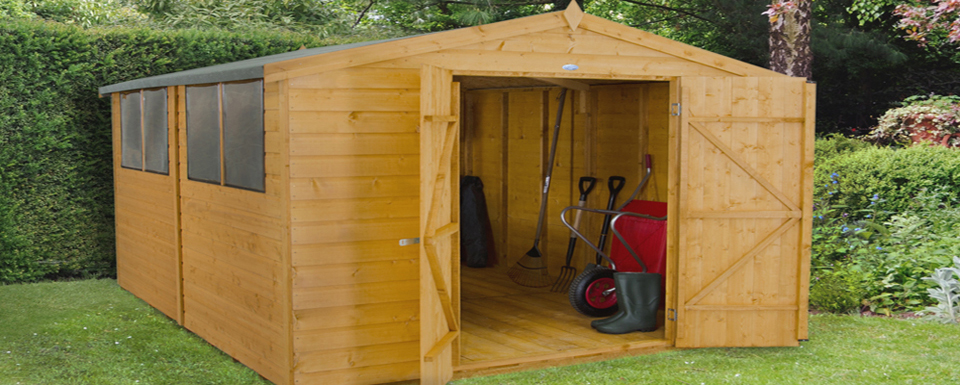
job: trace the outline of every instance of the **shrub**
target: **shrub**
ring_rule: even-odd
[[[920,95],[910,97],[904,100],[902,107],[890,109],[879,119],[877,127],[869,134],[868,139],[884,144],[907,144],[913,141],[912,136],[918,135],[922,131],[929,131],[931,138],[939,138],[947,134],[954,134],[960,131],[960,97],[934,95],[924,96]],[[952,138],[950,144],[955,145],[960,144],[960,139]],[[929,124],[929,129],[925,126]]]
[[[863,290],[859,288],[860,278],[847,272],[834,272],[828,271],[817,275],[811,284],[809,296],[810,306],[815,309],[827,312],[836,313],[849,313],[859,308],[861,304],[861,299],[863,296]]]
[[[927,307],[924,311],[928,318],[934,319],[944,323],[960,323],[960,280],[960,258],[954,256],[953,261],[954,267],[937,268],[932,275],[922,279],[932,281],[937,287],[928,289],[929,296],[938,302],[936,306]]]
[[[97,87],[137,78],[289,51],[302,46],[322,46],[324,42],[316,38],[282,33],[250,33],[242,35],[223,32],[181,31],[156,31],[136,28],[88,29],[55,23],[26,20],[4,20],[0,25],[0,85],[0,252],[0,283],[28,281],[44,278],[110,276],[115,275],[110,107],[108,98],[98,98]]]

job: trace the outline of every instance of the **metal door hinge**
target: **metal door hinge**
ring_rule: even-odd
[[[671,115],[674,116],[680,116],[681,114],[681,104],[679,103],[672,103],[670,109],[671,107]]]
[[[677,321],[676,309],[667,309],[667,319],[670,321]]]
[[[419,237],[417,238],[408,238],[399,240],[399,245],[402,246],[406,246],[420,243],[420,239]]]

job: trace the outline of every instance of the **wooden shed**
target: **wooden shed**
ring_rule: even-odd
[[[583,13],[573,1],[567,10],[475,27],[392,40],[311,49],[131,81],[99,89],[112,97],[118,280],[120,285],[276,384],[380,383],[418,380],[433,384],[456,378],[601,359],[668,349],[725,346],[794,346],[807,337],[807,303],[811,225],[815,85]],[[655,172],[641,197],[668,203],[666,301],[656,332],[600,335],[567,302],[566,294],[516,286],[505,273],[531,246],[560,85],[569,89],[541,246],[553,275],[562,264],[569,233],[560,223],[559,211],[577,200],[575,181],[582,175],[627,177],[627,192],[641,180],[643,155],[652,154]],[[498,261],[496,268],[460,268],[458,226],[459,176],[478,175],[484,183]],[[573,264],[580,270],[594,256],[581,246]],[[607,197],[602,187],[591,195],[589,207],[602,208]],[[592,239],[598,232],[599,218],[583,226]]]

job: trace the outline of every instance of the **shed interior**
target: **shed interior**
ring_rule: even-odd
[[[460,83],[461,118],[460,175],[475,175],[482,179],[493,235],[496,260],[488,262],[488,268],[461,267],[460,304],[462,325],[458,371],[462,377],[476,370],[484,373],[551,358],[559,360],[593,355],[599,359],[630,349],[663,347],[668,345],[663,312],[658,318],[659,327],[655,332],[605,336],[588,326],[592,318],[578,313],[570,304],[567,292],[552,293],[549,288],[526,288],[509,280],[506,272],[532,247],[561,88],[545,79],[457,76],[453,80]],[[645,174],[644,155],[651,155],[654,165],[651,177],[636,199],[667,202],[667,194],[670,81],[622,81],[577,79],[581,90],[569,90],[564,109],[540,247],[552,278],[556,278],[565,259],[570,233],[560,220],[561,209],[578,203],[579,193],[577,182],[581,176],[594,176],[599,180],[588,198],[587,208],[605,208],[609,195],[606,178],[616,175],[627,178],[616,202],[617,207],[628,198]],[[579,230],[596,243],[603,218],[595,214],[585,214]],[[571,264],[580,273],[596,253],[580,240]],[[610,235],[605,250],[610,250]]]

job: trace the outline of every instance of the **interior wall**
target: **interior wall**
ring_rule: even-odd
[[[278,107],[278,88],[276,82],[264,85],[265,131],[265,192],[258,192],[189,180],[187,176],[186,113],[184,98],[178,99],[179,125],[179,169],[182,251],[184,326],[220,349],[275,383],[286,383],[289,378],[288,318],[284,315],[288,306],[287,285],[282,267],[285,263],[285,203],[286,187],[281,181],[283,170],[281,154],[282,139],[276,119]],[[180,86],[178,94],[184,95],[184,87]]]
[[[288,122],[290,135],[290,164],[293,288],[295,375],[297,383],[320,384],[379,383],[414,379],[419,376],[419,246],[399,246],[399,239],[419,237],[420,214],[419,119],[419,69],[350,68],[289,80]]]
[[[544,255],[551,274],[556,275],[565,262],[570,232],[560,221],[559,213],[565,207],[576,204],[579,197],[577,184],[581,175],[598,177],[597,185],[588,197],[587,207],[605,208],[609,194],[607,178],[613,175],[624,176],[627,181],[618,198],[618,205],[631,194],[645,171],[641,166],[643,154],[650,153],[655,161],[654,173],[640,197],[649,200],[666,201],[667,178],[668,82],[655,83],[597,86],[587,92],[569,91],[565,104],[540,248]],[[464,97],[463,173],[482,178],[501,269],[510,267],[530,249],[534,239],[542,185],[547,164],[559,93],[559,87],[467,91]],[[584,215],[581,231],[594,242],[599,238],[602,215]],[[572,265],[579,270],[596,254],[580,241]]]

